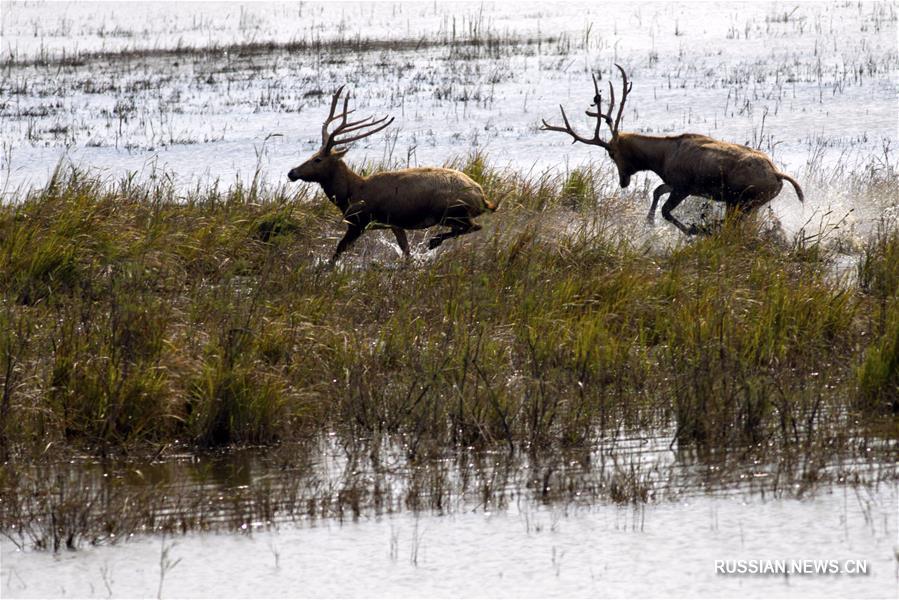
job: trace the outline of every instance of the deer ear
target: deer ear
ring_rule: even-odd
[[[341,158],[348,152],[349,148],[341,148],[343,149],[332,150],[331,155],[337,158]]]

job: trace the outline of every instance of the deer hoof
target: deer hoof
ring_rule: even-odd
[[[707,225],[697,226],[696,224],[692,224],[688,230],[687,235],[696,235],[709,236],[715,233],[713,229]]]

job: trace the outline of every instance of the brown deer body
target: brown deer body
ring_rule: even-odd
[[[288,172],[290,181],[300,180],[320,184],[327,197],[340,209],[347,224],[347,231],[339,243],[332,258],[332,263],[368,228],[391,228],[405,257],[410,255],[405,230],[426,228],[438,225],[448,226],[451,230],[429,239],[429,248],[435,248],[448,239],[482,229],[472,220],[483,212],[495,210],[495,205],[489,201],[480,185],[463,173],[452,169],[425,167],[384,172],[365,177],[357,174],[341,160],[347,150],[336,147],[367,137],[388,126],[393,120],[368,118],[354,122],[347,122],[349,97],[345,96],[342,113],[335,115],[335,110],[342,91],[342,86],[332,97],[330,113],[322,128],[322,147],[307,161]],[[366,129],[363,133],[341,138],[336,136]],[[327,131],[329,124],[339,119],[339,124],[332,132]]]
[[[623,69],[616,65],[623,75],[623,94],[614,123],[610,117],[615,105],[614,89],[609,83],[610,99],[606,114],[601,113],[601,96],[595,77],[594,82],[596,112],[586,112],[597,119],[593,138],[582,137],[572,129],[562,108],[563,126],[552,126],[544,120],[542,129],[567,133],[577,142],[604,147],[618,168],[620,187],[627,187],[633,174],[642,171],[653,171],[664,182],[654,190],[652,204],[647,218],[652,223],[659,199],[667,193],[668,198],[662,207],[662,216],[688,235],[698,232],[695,226],[687,227],[671,213],[687,196],[697,196],[724,202],[729,212],[735,211],[748,212],[762,206],[780,193],[783,179],[789,181],[794,187],[800,201],[804,200],[803,192],[795,179],[779,171],[769,158],[762,152],[740,145],[719,141],[703,135],[692,134],[664,137],[618,132],[625,102],[631,86]],[[600,139],[599,132],[602,121],[612,130],[612,137],[607,141]]]

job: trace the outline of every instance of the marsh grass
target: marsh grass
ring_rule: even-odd
[[[173,451],[201,452],[251,444],[277,445],[330,435],[355,459],[378,454],[375,440],[388,439],[403,462],[424,474],[388,493],[353,477],[334,489],[277,504],[280,511],[356,515],[370,506],[444,507],[453,495],[445,482],[462,479],[432,466],[465,450],[528,457],[529,463],[547,465],[524,482],[539,498],[570,497],[585,490],[570,479],[554,480],[565,452],[588,453],[603,439],[617,439],[621,431],[670,431],[670,447],[721,461],[733,456],[781,465],[777,486],[820,478],[825,466],[849,457],[874,465],[895,447],[897,392],[897,228],[886,220],[859,257],[857,285],[835,278],[831,253],[822,242],[773,243],[755,219],[725,223],[709,236],[659,245],[622,221],[622,213],[645,210],[632,198],[605,194],[608,171],[588,169],[562,177],[524,177],[493,171],[480,156],[459,165],[502,201],[499,212],[481,219],[485,229],[425,254],[423,233],[411,236],[416,258],[404,263],[376,231],[366,234],[334,270],[322,266],[342,228],[335,212],[322,197],[243,185],[178,196],[164,181],[153,185],[127,180],[113,186],[75,171],[57,173],[47,188],[0,208],[0,365],[5,529],[27,520],[13,510],[27,466],[62,456],[164,456]],[[591,485],[593,497],[640,502],[654,497],[660,474],[622,463]],[[56,548],[77,543],[43,528],[41,545]],[[273,498],[259,491],[255,506],[272,506]],[[78,523],[77,501],[63,517]],[[493,497],[487,480],[478,493]]]
[[[329,39],[309,38],[287,41],[245,42],[197,47],[180,44],[174,47],[130,48],[111,51],[63,52],[56,54],[43,50],[34,56],[20,57],[11,51],[0,58],[0,69],[24,66],[53,67],[81,67],[97,61],[172,58],[180,59],[221,55],[230,55],[243,58],[270,54],[275,52],[316,54],[332,56],[333,62],[346,62],[347,56],[359,53],[418,52],[436,48],[445,50],[455,59],[470,60],[483,57],[497,57],[507,53],[509,48],[527,48],[545,45],[571,51],[572,41],[566,36],[525,36],[474,27],[460,35],[453,32],[446,32],[432,38],[416,37],[389,40],[357,36]]]
[[[859,387],[858,392],[859,408],[866,412],[891,410],[893,414],[899,413],[899,229],[883,221],[865,247],[859,266],[859,285],[876,302],[871,334],[875,341],[866,348],[863,361],[858,370]]]
[[[321,199],[238,187],[180,198],[162,184],[154,190],[128,182],[113,187],[75,172],[57,176],[45,190],[4,208],[0,228],[0,279],[4,286],[3,340],[5,436],[20,451],[38,440],[111,450],[177,439],[192,448],[268,442],[325,428],[399,433],[443,444],[583,444],[600,425],[676,425],[679,441],[720,446],[772,440],[787,444],[819,418],[844,413],[846,397],[860,397],[865,416],[882,417],[878,402],[895,392],[896,228],[885,223],[861,254],[857,288],[834,282],[826,248],[770,243],[753,220],[726,223],[713,235],[660,248],[633,241],[612,226],[623,199],[596,197],[604,172],[577,171],[559,180],[518,180],[490,170],[479,156],[462,167],[502,201],[502,211],[485,220],[486,229],[409,265],[395,258],[372,232],[335,271],[319,266],[340,223]]]

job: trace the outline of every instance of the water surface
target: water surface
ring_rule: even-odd
[[[4,597],[127,597],[156,595],[160,587],[161,562],[170,564],[161,580],[163,597],[486,596],[511,597],[569,596],[832,597],[894,597],[897,584],[896,527],[897,485],[889,484],[872,489],[837,486],[809,499],[769,498],[743,494],[703,495],[638,507],[607,504],[585,507],[515,504],[502,511],[475,510],[440,516],[405,513],[349,521],[284,524],[270,531],[241,534],[191,534],[181,537],[138,537],[120,545],[54,554],[16,551],[7,541],[2,544],[2,591]],[[867,560],[868,575],[721,575],[715,573],[715,560]]]

